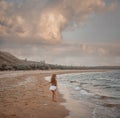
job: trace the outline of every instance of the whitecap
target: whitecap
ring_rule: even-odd
[[[75,87],[75,90],[78,91],[82,88],[79,87]]]
[[[82,90],[81,89],[80,94],[91,96],[94,96],[96,94],[85,91],[87,90]]]

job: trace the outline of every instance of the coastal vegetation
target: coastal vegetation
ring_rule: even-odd
[[[22,60],[17,58],[11,54],[7,52],[0,51],[0,71],[9,70],[54,70],[52,69],[58,70],[56,69],[63,70],[70,70],[72,69],[77,70],[96,69],[120,69],[120,66],[91,66],[93,67],[85,66],[75,66],[69,65],[71,66],[66,65],[50,64],[49,64],[44,61],[37,62],[35,61],[30,61],[26,59]]]

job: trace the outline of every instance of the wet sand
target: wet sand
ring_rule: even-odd
[[[58,71],[14,71],[10,72],[8,71],[4,72],[0,72],[0,118],[63,118],[69,115],[69,111],[65,108],[68,108],[62,105],[65,101],[62,97],[62,96],[58,91],[57,93],[57,97],[58,101],[56,102],[51,101],[51,93],[49,90],[49,85],[45,86],[45,83],[48,81],[45,81],[44,77],[49,76],[53,73],[60,74],[68,73],[85,72],[85,70],[71,70],[70,72],[69,70],[63,71],[59,70],[61,71],[56,70]],[[85,110],[83,109],[85,108],[81,109],[81,112]],[[93,70],[86,70],[87,71],[95,71]]]
[[[87,104],[87,105],[81,101],[76,100],[71,98],[71,97],[68,91],[70,90],[68,88],[64,86],[65,87],[58,87],[60,88],[59,91],[64,94],[64,98],[66,99],[66,102],[60,104],[64,105],[67,110],[69,110],[69,115],[64,118],[92,118],[92,113],[91,115],[92,111],[92,108],[88,107],[91,105]]]

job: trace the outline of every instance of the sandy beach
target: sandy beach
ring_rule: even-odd
[[[74,70],[68,71],[70,70],[63,71],[59,70],[61,71],[12,71],[0,72],[0,118],[63,118],[69,115],[69,111],[60,103],[64,103],[65,101],[62,97],[62,96],[58,91],[57,93],[57,97],[58,101],[56,102],[51,101],[51,94],[49,90],[49,85],[45,86],[46,81],[47,82],[44,78],[44,77],[49,76],[53,73],[60,74],[68,73],[85,72],[85,70],[78,71]]]
[[[5,71],[7,72],[0,72],[0,118],[43,118],[64,118],[69,113],[68,110],[66,110],[64,106],[60,105],[60,103],[64,101],[59,93],[58,94],[58,101],[56,102],[52,102],[51,99],[51,94],[49,90],[49,86],[45,86],[43,85],[47,82],[44,79],[45,76],[48,76],[52,74],[53,73],[58,73],[56,74],[71,72],[69,71],[25,71],[13,72],[9,72]]]

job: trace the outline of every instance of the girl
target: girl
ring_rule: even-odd
[[[49,89],[51,90],[52,94],[52,101],[56,102],[56,93],[57,85],[56,74],[53,74],[51,77],[51,79],[50,84],[51,84]]]

